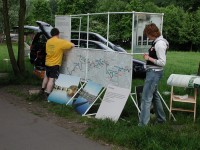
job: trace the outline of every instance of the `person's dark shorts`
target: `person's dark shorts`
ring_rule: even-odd
[[[56,78],[57,79],[59,75],[59,65],[55,65],[57,66],[46,66],[46,76],[49,78]]]

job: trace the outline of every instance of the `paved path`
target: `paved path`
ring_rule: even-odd
[[[71,131],[64,128],[58,126],[52,123],[48,122],[41,118],[32,114],[26,110],[21,108],[14,105],[9,102],[9,98],[11,98],[8,93],[4,93],[0,88],[0,150],[107,150],[112,148],[101,145],[83,137],[82,135],[77,135]]]

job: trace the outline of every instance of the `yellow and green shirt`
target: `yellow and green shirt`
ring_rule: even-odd
[[[71,49],[73,46],[74,45],[70,42],[66,40],[62,39],[60,39],[56,36],[55,36],[51,38],[47,41],[46,46],[46,56],[45,65],[48,66],[53,66],[57,65],[61,66],[63,55],[64,52]]]

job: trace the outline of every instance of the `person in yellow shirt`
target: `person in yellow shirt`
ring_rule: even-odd
[[[53,28],[51,31],[51,35],[52,37],[47,41],[46,46],[46,60],[45,58],[46,73],[42,83],[42,88],[40,92],[42,94],[44,94],[45,89],[48,97],[52,90],[54,85],[55,79],[57,79],[59,75],[59,67],[60,67],[62,63],[63,53],[68,50],[71,50],[74,46],[74,44],[66,40],[62,39],[59,38],[59,31],[57,28]]]

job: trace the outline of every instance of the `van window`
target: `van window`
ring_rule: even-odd
[[[87,40],[87,33],[81,33],[81,39],[83,39]]]
[[[89,40],[98,41],[100,41],[101,43],[101,41],[97,36],[93,34],[89,34]]]
[[[79,33],[77,32],[71,32],[71,39],[79,39]]]

